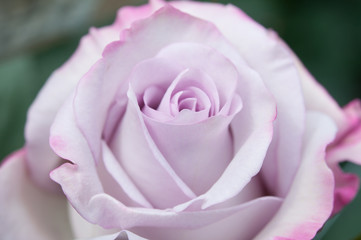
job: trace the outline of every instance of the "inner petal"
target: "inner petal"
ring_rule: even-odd
[[[190,110],[195,112],[196,110],[197,103],[197,99],[195,98],[187,98],[185,99],[184,99],[179,102],[178,109],[179,111],[186,110],[184,109]]]
[[[228,108],[227,111],[223,111],[221,115],[228,115],[229,104],[232,100],[235,94],[235,90],[239,81],[239,74],[237,69],[229,59],[216,50],[207,46],[195,43],[181,43],[176,43],[169,45],[161,50],[156,56],[167,59],[171,62],[175,62],[179,65],[185,68],[198,69],[199,72],[206,73],[208,77],[211,81],[212,85],[206,85],[210,82],[201,82],[197,79],[199,83],[203,86],[201,88],[210,96],[215,96],[213,93],[217,92],[217,98],[213,98],[218,102],[213,102],[217,105],[216,114],[224,107]],[[210,95],[208,91],[212,92]],[[196,84],[193,81],[192,84]]]
[[[208,117],[212,116],[213,110],[211,113],[210,109],[214,110],[213,106],[210,99],[209,98],[201,89],[194,87],[189,87],[189,88],[183,91],[177,93],[173,96],[171,100],[171,105],[172,103],[173,107],[171,107],[172,114],[175,116],[180,112],[185,109],[191,110],[191,111],[195,112],[206,111]]]
[[[197,69],[184,69],[169,86],[161,101],[157,110],[162,113],[166,113],[174,117],[173,122],[179,122],[178,117],[183,110],[187,109],[194,113],[195,117],[197,112],[202,112],[202,118],[196,117],[193,119],[187,118],[189,121],[183,123],[192,123],[207,119],[209,117],[216,114],[219,108],[219,98],[218,93],[211,78],[205,73]]]
[[[212,78],[206,73],[198,69],[192,68],[187,68],[175,62],[170,62],[166,59],[160,57],[156,57],[141,62],[134,67],[128,79],[136,95],[139,107],[145,115],[158,121],[165,122],[171,122],[178,123],[182,121],[187,124],[201,121],[218,113],[220,108],[220,102],[217,88]],[[180,114],[185,109],[193,109],[192,111]],[[191,100],[183,101],[187,98],[195,98],[197,101]],[[195,106],[188,106],[192,101],[195,102]],[[182,101],[181,111],[178,107]],[[198,115],[197,112],[203,112]],[[192,117],[192,112],[195,115]]]
[[[144,93],[143,98],[144,105],[153,109],[157,109],[163,96],[164,92],[160,87],[155,86],[151,86],[147,88]]]

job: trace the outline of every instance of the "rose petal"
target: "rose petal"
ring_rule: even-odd
[[[191,124],[195,123],[200,122],[206,119],[210,116],[210,112],[212,105],[210,99],[213,99],[213,96],[210,96],[205,93],[206,89],[202,88],[202,86],[196,86],[200,83],[205,82],[212,82],[208,75],[197,69],[190,69],[188,68],[178,74],[178,75],[170,85],[164,95],[160,103],[158,109],[157,107],[158,112],[168,113],[168,115],[173,117],[169,122],[177,124]],[[187,100],[191,100],[191,105],[194,104],[194,110],[192,110],[188,106],[188,109],[181,109],[187,101]],[[196,106],[200,104],[201,106],[203,103],[203,109],[196,111]],[[154,114],[153,115],[153,119],[158,119],[154,117],[154,116],[158,116]],[[183,110],[190,110],[192,111],[181,111]],[[184,115],[189,115],[189,117],[185,117]],[[197,82],[196,84],[192,84],[193,82]]]
[[[158,57],[147,60],[141,62],[134,67],[129,79],[128,79],[137,97],[138,105],[142,108],[142,112],[146,115],[161,122],[167,122],[188,123],[197,122],[208,118],[210,110],[213,106],[219,109],[219,104],[215,99],[213,103],[212,107],[210,101],[214,98],[218,98],[217,92],[213,94],[216,90],[214,84],[205,73],[195,69],[185,69],[175,62],[172,62],[167,59]],[[179,105],[182,100],[180,100],[190,93],[192,98],[198,98],[197,102],[197,106],[203,106],[203,109],[194,113],[194,118],[188,118],[186,111],[179,112]],[[188,83],[194,80],[194,85]],[[208,100],[207,96],[212,98]],[[208,91],[210,88],[212,92]],[[190,121],[185,121],[187,119]]]
[[[98,237],[114,233],[119,231],[121,229],[105,229],[99,226],[100,225],[93,224],[89,222],[79,215],[73,207],[69,204],[67,205],[68,209],[68,213],[69,217],[68,221],[70,222],[71,228],[73,234],[75,239],[85,239]]]
[[[148,4],[143,5],[139,6],[124,6],[118,10],[116,19],[114,23],[114,24],[118,26],[122,29],[126,29],[131,27],[132,24],[136,21],[147,18],[157,10],[164,5],[164,2],[160,0],[149,0]]]
[[[118,39],[122,30],[129,27],[132,22],[147,17],[160,7],[160,4],[152,0],[150,4],[139,7],[126,7],[119,10],[117,19],[113,25],[97,29],[92,27],[87,35],[82,38],[76,51],[68,61],[51,75],[33,103],[29,110],[25,136],[26,136],[27,156],[32,177],[39,185],[48,189],[57,189],[57,186],[49,178],[49,172],[60,164],[60,160],[53,152],[48,145],[49,137],[49,130],[57,111],[65,100],[71,93],[80,79],[98,59],[100,59],[105,46],[109,43]],[[46,159],[40,166],[37,163],[40,157]]]
[[[317,111],[322,112],[326,114],[331,117],[335,121],[337,125],[339,130],[338,135],[345,131],[346,126],[348,122],[344,113],[337,103],[330,95],[324,87],[316,81],[316,80],[306,68],[300,60],[284,41],[273,31],[269,29],[269,36],[275,40],[287,50],[293,58],[298,70],[301,80],[302,92],[303,92],[306,109],[310,111]]]
[[[260,209],[257,203],[266,201],[267,206],[266,209],[275,210],[279,207],[280,199],[270,197],[261,198],[248,203],[231,208],[196,212],[176,212],[152,209],[130,208],[125,206],[117,200],[106,194],[102,193],[97,194],[95,190],[99,192],[96,182],[91,181],[99,181],[94,174],[92,177],[89,173],[91,166],[83,173],[84,167],[69,164],[65,164],[60,167],[51,173],[51,177],[56,181],[62,185],[64,192],[68,197],[69,201],[72,202],[74,207],[90,222],[99,224],[106,228],[128,228],[138,226],[158,226],[159,224],[165,226],[197,228],[212,223],[237,212],[246,210],[249,207]],[[71,156],[72,152],[63,150],[63,157]],[[56,129],[54,123],[54,133]],[[82,145],[77,144],[79,148]],[[76,133],[78,131],[71,131]],[[60,152],[59,149],[55,149]]]
[[[347,118],[348,126],[343,134],[328,148],[327,157],[327,161],[331,169],[333,170],[335,178],[335,187],[334,214],[339,211],[355,197],[359,188],[359,179],[357,175],[349,173],[344,173],[338,164],[343,161],[349,161],[361,165],[361,106],[359,101],[353,101],[345,107],[344,112]]]
[[[342,110],[334,99],[329,94],[325,88],[319,84],[307,70],[298,58],[286,44],[274,32],[270,31],[270,36],[276,40],[287,49],[293,57],[299,71],[301,79],[302,88],[305,100],[306,109],[310,110],[322,112],[333,118],[338,127],[337,136],[333,144],[329,148],[327,156],[327,161],[335,176],[335,192],[334,209],[333,213],[336,213],[340,210],[354,198],[357,192],[359,185],[359,180],[357,176],[353,174],[343,172],[337,163],[348,160],[361,165],[361,162],[359,150],[360,146],[357,146],[357,142],[361,142],[361,136],[357,136],[357,126],[359,126],[361,121],[361,110],[360,103],[357,99],[349,104]],[[353,143],[350,145],[342,143],[345,139],[347,142],[354,137]],[[335,153],[333,153],[334,148],[336,148]]]
[[[274,199],[273,202],[264,198],[260,201],[251,203],[248,207],[237,212],[237,211],[232,215],[214,223],[201,228],[194,229],[164,228],[151,228],[153,227],[145,228],[134,228],[133,231],[140,235],[145,236],[150,239],[165,240],[171,239],[173,240],[196,239],[225,239],[229,240],[252,239],[267,223],[272,217],[278,209],[282,201]]]
[[[123,169],[105,142],[103,142],[103,159],[105,166],[107,170],[113,177],[116,181],[122,188],[126,194],[126,195],[139,204],[144,207],[151,208],[152,208],[152,206],[144,197]]]
[[[327,146],[334,138],[336,134],[336,127],[329,117],[317,112],[311,112],[307,114],[306,130],[303,143],[302,160],[300,167],[294,180],[292,186],[281,207],[269,224],[267,225],[255,239],[270,239],[276,236],[282,237],[288,239],[312,239],[330,215],[333,207],[333,193],[334,181],[332,173],[328,167],[325,160],[325,151]]]
[[[51,128],[50,139],[50,144],[55,153],[62,158],[70,161],[76,164],[66,163],[57,168],[50,173],[51,179],[60,184],[65,194],[79,213],[87,215],[87,205],[89,200],[93,195],[104,192],[104,190],[99,179],[91,152],[83,136],[77,126],[73,114],[72,98],[70,97],[59,110],[57,115]],[[94,220],[88,218],[89,222],[94,222]],[[76,187],[82,187],[79,189]]]
[[[32,177],[39,185],[48,189],[58,188],[49,177],[49,172],[61,163],[59,157],[55,155],[49,146],[49,130],[59,108],[65,100],[71,93],[80,79],[97,60],[101,58],[101,54],[105,45],[119,38],[118,34],[120,30],[113,26],[109,26],[98,29],[92,28],[88,35],[84,36],[81,40],[77,50],[69,60],[60,68],[53,73],[48,80],[29,109],[25,135],[26,137],[27,159]],[[47,159],[42,164],[38,164],[41,159]]]
[[[215,99],[219,96],[220,108],[222,108],[227,103],[231,102],[238,82],[238,75],[237,70],[231,61],[214,49],[211,48],[204,45],[192,43],[175,43],[164,48],[156,55],[166,59],[171,62],[174,62],[186,68],[198,69],[207,74],[212,81],[212,85],[206,83],[205,78],[202,83],[202,79],[196,78],[197,81],[190,79],[193,84],[191,85],[201,85],[200,88],[207,92],[209,97]],[[228,108],[223,111],[224,116],[228,114]],[[218,105],[218,101],[214,103]]]
[[[29,174],[26,163],[26,150],[22,149],[12,155],[2,163],[0,170],[0,204],[1,208],[0,215],[0,235],[2,239],[29,239],[29,237],[41,240],[72,239],[71,230],[67,220],[66,204],[66,200],[63,196],[47,192],[39,188],[32,180]]]
[[[156,209],[133,208],[129,208],[110,196],[105,194],[100,194],[94,196],[89,203],[89,207],[92,211],[94,218],[104,217],[101,225],[105,228],[116,228],[131,229],[135,227],[152,227],[152,231],[155,231],[154,227],[158,228],[161,232],[164,228],[191,229],[195,229],[203,227],[216,222],[237,213],[241,214],[245,214],[243,219],[247,219],[249,217],[248,213],[260,210],[260,213],[254,215],[259,220],[258,215],[265,210],[265,218],[270,217],[277,211],[282,201],[280,198],[274,197],[264,197],[256,199],[246,203],[227,208],[210,210],[185,212],[175,212],[171,210],[167,211]]]
[[[145,118],[145,122],[153,139],[161,152],[174,170],[189,187],[198,195],[203,193],[208,190],[221,175],[231,160],[233,155],[232,136],[228,128],[233,116],[215,116],[199,123],[187,125],[161,123],[149,118]]]

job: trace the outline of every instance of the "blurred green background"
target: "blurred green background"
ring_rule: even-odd
[[[146,1],[117,1],[111,0],[99,1],[95,0],[83,1],[70,1],[48,1],[40,0],[28,2],[24,0],[5,1],[0,0],[0,152],[0,159],[23,145],[24,141],[23,133],[27,110],[39,90],[53,70],[57,68],[68,59],[75,49],[81,36],[87,33],[89,26],[101,26],[112,22],[118,7],[125,3],[139,4]],[[331,94],[338,102],[342,106],[353,99],[361,97],[361,0],[331,1],[316,0],[312,1],[266,0],[240,0],[238,1],[212,1],[223,3],[231,3],[243,9],[246,13],[266,27],[274,29],[291,47],[314,76]],[[321,232],[317,235],[316,239],[350,240],[361,234],[361,196],[360,191],[354,202],[345,208],[343,212],[329,221]],[[355,172],[361,176],[361,168],[346,162],[343,166],[346,171]],[[57,14],[43,14],[52,12]]]

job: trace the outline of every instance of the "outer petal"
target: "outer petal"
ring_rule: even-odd
[[[134,22],[148,17],[165,4],[162,0],[149,0],[149,3],[141,6],[125,6],[119,9],[117,15],[117,17],[114,24],[123,29],[126,29],[131,27],[131,26]]]
[[[306,131],[303,144],[302,161],[299,169],[288,194],[283,204],[280,209],[271,221],[261,232],[255,239],[271,239],[276,236],[283,237],[280,239],[291,239],[306,240],[311,239],[322,226],[331,214],[333,203],[333,191],[334,181],[332,173],[328,167],[325,160],[325,153],[326,147],[334,138],[336,131],[335,125],[329,118],[322,114],[315,112],[307,113]]]
[[[344,110],[345,114],[349,123],[348,128],[344,134],[339,136],[332,145],[328,148],[327,157],[328,164],[334,173],[336,182],[335,191],[334,214],[340,210],[354,198],[359,188],[359,179],[357,175],[343,172],[338,164],[343,161],[350,161],[355,163],[361,165],[361,108],[360,101],[355,100],[346,106]]]
[[[50,127],[58,110],[65,100],[71,93],[80,79],[100,57],[104,47],[109,43],[115,40],[119,39],[119,34],[120,30],[114,26],[109,26],[98,29],[92,28],[88,35],[84,36],[81,40],[78,48],[71,58],[60,68],[52,74],[45,85],[40,92],[29,110],[26,128],[26,136],[27,158],[31,174],[34,180],[40,185],[49,189],[55,188],[55,184],[50,179],[48,175],[51,170],[60,165],[60,161],[59,157],[55,155],[48,144],[49,140]]]
[[[83,136],[77,126],[73,114],[72,98],[69,98],[64,104],[59,111],[52,126],[51,131],[50,144],[52,148],[58,155],[64,159],[69,160],[77,164],[66,163],[51,172],[50,176],[53,180],[61,185],[65,194],[75,209],[86,218],[90,222],[94,224],[95,220],[89,217],[88,202],[91,197],[96,194],[103,193],[104,190],[98,175],[92,155]]]
[[[76,51],[68,61],[51,75],[33,103],[28,113],[28,118],[26,126],[26,134],[27,158],[31,174],[36,183],[48,189],[52,189],[56,187],[53,181],[49,179],[48,175],[51,170],[60,165],[60,159],[53,152],[48,145],[49,137],[49,130],[52,123],[58,110],[67,97],[69,96],[82,76],[86,73],[95,62],[100,59],[105,46],[112,41],[119,40],[122,30],[126,29],[135,21],[147,17],[161,6],[156,0],[150,4],[138,7],[125,7],[120,9],[116,20],[113,25],[97,29],[92,27],[87,35],[82,38]],[[41,166],[37,163],[42,161]],[[41,159],[47,159],[43,161]]]
[[[298,58],[283,40],[279,38],[277,34],[271,30],[269,30],[269,37],[275,40],[287,50],[288,50],[294,61],[297,67],[299,75],[301,79],[301,83],[306,109],[306,110],[311,111],[317,111],[325,113],[333,119],[338,127],[338,135],[346,130],[348,121],[346,116],[335,100],[331,97],[327,91],[323,86],[319,84]]]
[[[67,219],[66,202],[65,197],[45,192],[37,187],[30,178],[25,159],[26,151],[23,149],[12,155],[2,163],[0,170],[0,204],[1,208],[0,213],[0,238],[4,240],[23,239],[30,239],[28,238],[43,240],[67,240],[71,238],[71,230]]]
[[[99,226],[100,225],[93,224],[89,222],[79,215],[73,207],[69,204],[68,205],[68,209],[69,219],[73,234],[75,239],[83,239],[94,238],[103,236],[111,234],[113,234],[120,231],[122,229],[105,229]]]
[[[351,161],[357,164],[361,164],[361,106],[359,100],[355,100],[349,103],[343,110],[329,94],[326,89],[321,86],[307,70],[297,57],[292,51],[274,32],[270,31],[270,36],[275,39],[288,50],[293,57],[299,71],[304,99],[305,97],[306,110],[323,112],[332,118],[335,122],[338,128],[337,136],[335,140],[329,148],[326,160],[329,166],[332,170],[335,177],[335,190],[334,213],[336,213],[340,210],[354,198],[359,187],[359,180],[356,175],[348,173],[344,173],[338,164],[343,161]]]

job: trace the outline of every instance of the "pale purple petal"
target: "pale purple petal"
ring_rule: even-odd
[[[115,233],[120,231],[120,229],[105,229],[98,225],[90,223],[81,216],[79,214],[69,203],[68,206],[68,213],[69,217],[68,221],[70,222],[71,228],[75,239],[84,239],[100,237],[106,235]]]
[[[322,112],[326,114],[332,118],[336,123],[338,127],[338,135],[342,134],[346,130],[348,121],[347,117],[337,103],[322,85],[318,83],[312,75],[305,67],[300,60],[283,40],[279,38],[277,34],[271,30],[269,30],[269,36],[275,40],[281,45],[283,45],[284,49],[288,50],[290,54],[293,58],[299,73],[301,80],[301,85],[305,103],[306,110],[311,111],[317,111]]]
[[[112,41],[117,40],[120,30],[113,26],[109,26],[98,29],[92,28],[88,35],[84,36],[81,40],[78,48],[71,58],[61,67],[52,74],[40,92],[29,110],[27,119],[25,137],[26,135],[27,159],[31,174],[35,181],[41,186],[50,189],[57,187],[50,179],[48,175],[50,171],[61,164],[60,158],[53,153],[48,144],[49,140],[50,127],[55,117],[58,110],[65,100],[72,92],[78,82],[81,78],[97,60],[101,58],[101,54],[105,46]],[[40,160],[42,164],[38,164]]]
[[[219,221],[236,213],[245,212],[245,218],[248,216],[246,212],[261,209],[263,205],[269,212],[273,212],[267,216],[271,217],[283,201],[279,198],[273,197],[262,197],[249,202],[231,207],[220,209],[184,212],[177,212],[170,210],[166,211],[157,209],[129,208],[125,206],[110,196],[105,194],[100,194],[93,197],[89,203],[89,206],[92,210],[92,214],[97,218],[103,217],[103,220],[101,224],[104,228],[115,228],[132,229],[136,227],[152,227],[150,231],[154,231],[154,228],[160,228],[160,231],[165,228],[192,229],[200,228]]]
[[[161,152],[174,170],[197,195],[204,193],[213,185],[222,174],[232,159],[233,155],[232,136],[228,128],[233,116],[216,116],[198,123],[188,125],[172,124],[162,123],[149,118],[145,118],[145,122],[153,139]]]
[[[207,92],[208,96],[215,101],[216,107],[219,103],[219,109],[223,108],[227,103],[231,102],[238,82],[238,75],[237,70],[233,63],[218,51],[205,45],[190,43],[175,43],[164,48],[156,55],[166,59],[171,62],[174,62],[186,69],[190,68],[194,69],[198,69],[207,74],[213,83],[208,85],[206,79],[200,78],[194,79],[190,79],[181,85],[180,88],[184,88],[188,81],[194,86],[200,85],[200,88]],[[225,109],[223,114],[228,115],[228,109]]]
[[[340,135],[328,149],[327,154],[327,160],[328,164],[334,173],[335,179],[335,188],[334,213],[336,213],[352,200],[356,195],[359,188],[359,179],[357,175],[350,173],[344,173],[338,164],[343,161],[349,161],[361,165],[361,105],[359,101],[355,100],[347,105],[344,109],[344,113],[348,123],[343,134]]]
[[[250,203],[246,208],[237,210],[238,206],[234,209],[235,213],[219,221],[213,223],[204,227],[194,229],[164,228],[135,228],[133,231],[150,239],[164,240],[173,239],[171,240],[198,239],[224,239],[229,240],[252,239],[269,221],[279,208],[282,202],[280,199],[263,198]],[[190,221],[194,221],[191,218]]]
[[[305,240],[312,239],[331,214],[333,206],[333,198],[334,180],[332,172],[328,167],[325,160],[326,148],[328,144],[332,142],[336,134],[336,127],[329,117],[317,112],[311,112],[307,114],[306,131],[303,141],[302,158],[301,164],[289,192],[284,201],[280,209],[271,221],[261,232],[255,239],[271,239],[277,236],[289,239],[296,239]]]
[[[293,57],[299,72],[301,79],[301,83],[307,111],[317,111],[325,113],[333,119],[337,125],[338,130],[336,139],[328,149],[327,160],[329,166],[333,171],[335,178],[335,192],[334,209],[333,213],[337,213],[339,211],[354,198],[358,190],[359,184],[359,180],[356,175],[349,173],[344,173],[338,164],[342,161],[346,161],[347,160],[359,164],[361,163],[361,154],[359,150],[361,146],[357,146],[361,140],[361,136],[357,133],[361,120],[361,109],[359,100],[355,100],[348,104],[343,110],[329,94],[325,88],[318,83],[288,46],[272,31],[268,34],[286,48]],[[347,144],[350,140],[352,144]]]
[[[179,73],[177,77],[171,82],[159,104],[157,111],[163,114],[166,114],[171,117],[170,121],[159,121],[161,122],[165,122],[177,124],[191,124],[200,122],[210,117],[212,105],[211,101],[214,97],[209,95],[206,88],[197,85],[203,84],[205,82],[212,86],[212,81],[208,75],[197,69],[191,69],[187,68]],[[151,118],[157,120],[157,114],[153,114]],[[191,115],[185,118],[184,114]],[[189,111],[181,111],[183,110],[191,110]],[[187,101],[190,106],[187,106]]]
[[[149,0],[149,3],[144,5],[138,6],[125,6],[121,8],[118,10],[116,19],[114,24],[124,29],[130,28],[132,24],[136,21],[150,17],[151,15],[165,4],[162,0]]]
[[[38,187],[31,179],[26,163],[26,150],[22,149],[10,156],[2,162],[0,170],[0,204],[1,208],[0,215],[0,233],[1,239],[11,240],[12,239],[29,239],[29,236],[34,239],[43,240],[65,240],[73,238],[68,221],[66,201],[65,196],[47,192]]]
[[[70,96],[59,111],[55,119],[51,129],[50,140],[50,144],[55,153],[64,159],[71,161],[73,163],[66,163],[51,172],[50,175],[51,179],[60,184],[65,194],[77,211],[86,216],[88,211],[87,206],[89,200],[93,195],[104,192],[102,185],[97,174],[96,166],[89,148],[83,136],[77,126],[74,118],[73,111],[72,99]],[[91,223],[95,220],[88,219]]]
[[[127,195],[129,197],[143,207],[152,208],[152,205],[148,202],[129,177],[111,151],[105,142],[103,142],[103,146],[102,150],[103,154],[103,161],[107,170],[109,173],[116,181],[122,188]]]

